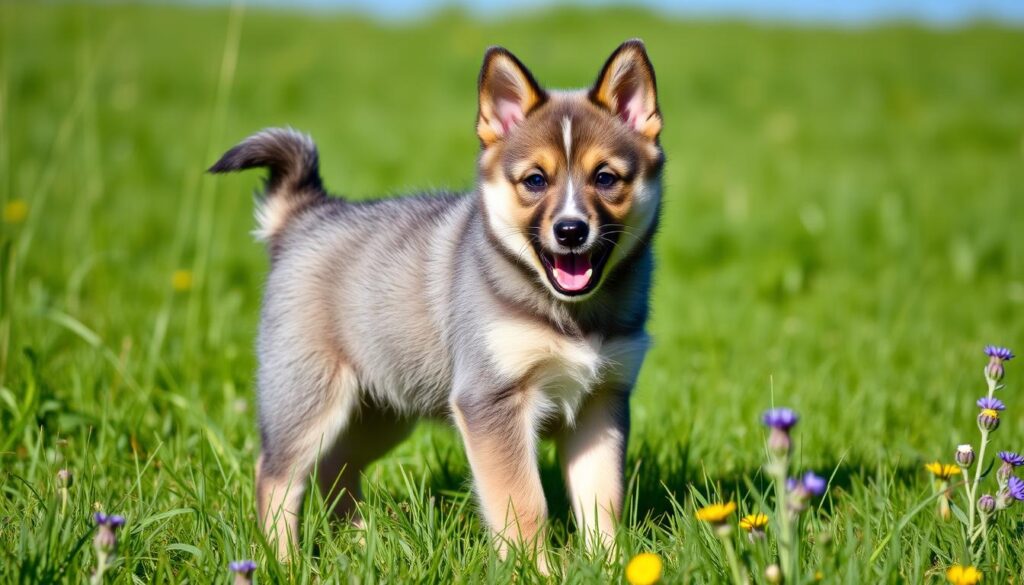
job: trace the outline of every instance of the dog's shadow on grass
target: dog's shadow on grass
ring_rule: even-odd
[[[692,461],[689,444],[681,444],[672,449],[655,451],[652,445],[642,444],[631,452],[627,462],[626,517],[638,521],[645,521],[664,528],[679,509],[693,510],[693,505],[687,502],[692,497],[710,502],[728,500],[745,501],[751,509],[757,508],[757,494],[770,494],[771,484],[758,464],[721,475],[707,474],[703,461]],[[464,454],[455,447],[447,447],[436,451],[429,467],[426,483],[430,493],[445,496],[472,497],[470,473]],[[857,486],[863,486],[880,479],[878,462],[848,458],[841,461],[819,461],[812,468],[828,480],[830,494],[849,493]],[[574,523],[571,506],[559,463],[553,449],[545,448],[541,454],[540,477],[547,498],[550,520],[573,531]],[[920,480],[923,472],[920,464],[908,463],[886,467],[884,480],[895,485],[910,485]],[[834,498],[826,498],[821,506],[826,512],[830,511]]]

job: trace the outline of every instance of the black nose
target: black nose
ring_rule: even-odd
[[[561,244],[568,247],[573,248],[580,246],[586,242],[589,230],[586,222],[579,219],[558,221],[553,227],[556,240]]]

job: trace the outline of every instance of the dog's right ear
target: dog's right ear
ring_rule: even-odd
[[[546,101],[547,95],[540,87],[530,72],[512,53],[501,47],[491,47],[485,54],[478,84],[479,96],[479,105],[477,133],[484,147],[488,147],[503,137],[535,108]]]

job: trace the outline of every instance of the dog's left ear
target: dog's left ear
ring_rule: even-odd
[[[643,43],[638,39],[632,39],[619,46],[608,59],[589,93],[590,100],[618,116],[631,128],[651,139],[656,139],[661,130],[662,122],[657,101],[655,73]]]

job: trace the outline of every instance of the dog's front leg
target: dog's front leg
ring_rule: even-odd
[[[451,405],[455,420],[463,439],[484,517],[497,539],[497,544],[503,556],[509,543],[518,544],[537,555],[538,566],[543,572],[546,568],[544,553],[544,526],[547,515],[547,506],[540,479],[536,451],[537,442],[534,415],[531,411],[531,388],[514,386],[503,389],[477,385],[456,390]]]
[[[584,534],[586,545],[591,548],[598,544],[609,547],[614,543],[614,529],[622,509],[625,456],[629,431],[629,392],[627,388],[597,389],[578,413],[575,426],[562,432],[558,444],[562,467],[579,531]]]

